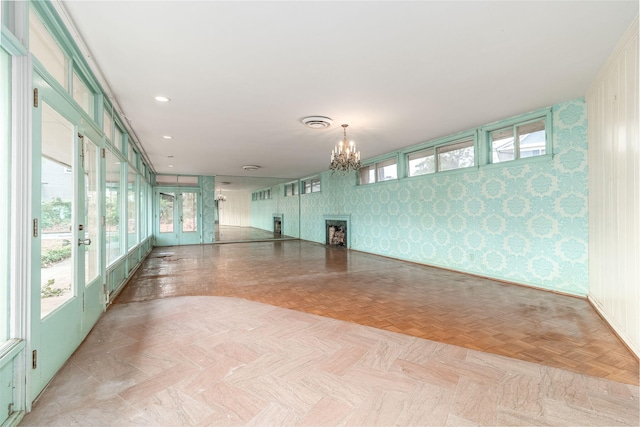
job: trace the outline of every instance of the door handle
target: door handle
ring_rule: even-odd
[[[78,239],[78,246],[83,245],[91,245],[91,239],[87,239],[81,240],[83,239]]]
[[[183,220],[183,216],[180,216],[180,221],[182,224]]]

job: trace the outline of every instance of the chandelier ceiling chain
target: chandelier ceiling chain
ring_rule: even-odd
[[[360,157],[360,153],[357,149],[355,144],[353,141],[347,142],[346,129],[349,124],[342,124],[343,130],[343,140],[336,145],[331,154],[331,161],[329,169],[334,172],[338,171],[346,173],[351,170],[357,170],[361,167]]]

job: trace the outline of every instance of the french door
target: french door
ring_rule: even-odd
[[[80,115],[67,100],[50,87],[43,78],[34,71],[34,88],[38,89],[38,102],[33,105],[33,208],[30,348],[32,352],[32,366],[30,378],[30,400],[36,397],[82,341],[104,309],[105,303],[102,290],[102,278],[99,253],[100,243],[100,151],[96,143],[100,138],[95,129],[83,127]]]
[[[199,190],[192,190],[173,187],[160,187],[155,190],[156,210],[156,245],[159,246],[198,244],[202,242],[202,232],[200,208],[201,194]]]

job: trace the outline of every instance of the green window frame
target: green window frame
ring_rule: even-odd
[[[301,181],[301,190],[302,190],[301,194],[305,194],[316,193],[321,191],[321,179],[319,176],[310,177]]]
[[[362,166],[358,171],[358,181],[359,185],[364,185],[394,180],[398,180],[398,160],[396,155],[395,157],[386,158],[379,161]]]
[[[552,144],[550,136],[552,132],[551,125],[551,108],[541,110],[511,119],[502,121],[482,129],[486,143],[487,164],[498,164],[529,159],[537,157],[544,158],[550,157],[552,153]]]

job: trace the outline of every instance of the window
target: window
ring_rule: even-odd
[[[11,289],[9,279],[9,246],[10,236],[9,211],[10,203],[6,203],[10,198],[10,168],[6,167],[0,174],[0,199],[5,201],[0,208],[0,314],[0,344],[9,337],[9,321],[11,314]],[[11,56],[0,47],[0,163],[4,165],[10,165],[10,159],[11,111]]]
[[[128,149],[128,158],[129,162],[132,167],[137,168],[137,160],[138,156],[136,151],[135,151],[133,143],[130,141]]]
[[[108,110],[108,106],[106,104],[103,113],[103,130],[107,138],[111,141],[112,139],[113,120],[111,115]]]
[[[359,180],[360,185],[386,181],[390,180],[394,180],[398,178],[397,171],[397,160],[396,157],[361,167],[358,172]]]
[[[294,196],[298,194],[297,187],[297,183],[293,182],[295,183],[291,183],[285,184],[285,197],[292,196]]]
[[[30,8],[29,15],[29,49],[36,57],[48,72],[54,78],[67,90],[69,85],[67,72],[68,68],[68,60],[65,54],[34,11]]]
[[[475,162],[474,137],[470,137],[464,139],[455,141],[446,145],[436,147],[437,171],[445,171],[475,166]]]
[[[490,163],[498,163],[530,157],[545,155],[547,151],[546,128],[547,117],[539,117],[532,120],[517,123],[497,129],[488,131],[488,144],[491,150],[490,159]]]
[[[314,178],[309,178],[303,181],[302,182],[302,187],[304,191],[304,194],[319,192],[321,191],[321,182],[320,177],[312,177]]]
[[[88,87],[75,71],[73,73],[73,85],[72,89],[73,93],[73,98],[87,114],[93,118],[92,114],[93,112],[93,94]]]
[[[407,154],[408,170],[409,177],[433,173],[436,171],[435,166],[435,148],[428,148],[430,149],[423,150],[413,153]]]
[[[137,234],[137,188],[136,181],[137,175],[134,170],[129,167],[128,169],[127,192],[127,243],[127,248],[130,249],[138,243]]]
[[[105,187],[105,213],[107,265],[110,265],[122,255],[123,249],[120,243],[120,220],[121,216],[120,212],[121,188],[121,163],[118,157],[110,150],[106,150],[105,169],[106,178]]]
[[[114,144],[113,142],[114,147],[118,149],[119,151],[124,152],[123,149],[123,144],[124,140],[123,131],[121,130],[119,126],[115,126],[115,131]]]

